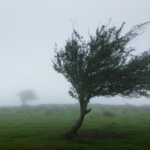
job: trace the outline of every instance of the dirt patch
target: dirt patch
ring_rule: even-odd
[[[136,135],[132,133],[133,134],[124,134],[116,135],[112,138],[118,138],[116,139],[120,138],[120,139],[124,138],[128,138],[129,136]]]
[[[78,134],[77,138],[84,138],[92,140],[98,140],[113,139],[118,139],[127,138],[133,135],[135,135],[135,133],[122,133],[118,134],[110,131],[105,130],[101,130],[95,129],[91,130],[83,129],[79,135]]]

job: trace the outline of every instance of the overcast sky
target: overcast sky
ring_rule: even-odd
[[[51,59],[53,59],[55,42],[59,48],[63,48],[67,39],[69,38],[72,32],[74,22],[74,28],[88,41],[88,32],[93,35],[97,27],[107,23],[110,18],[112,19],[112,23],[119,27],[125,20],[126,24],[123,31],[126,32],[134,25],[148,21],[150,21],[150,0],[74,0],[0,0],[0,106],[21,105],[20,99],[15,95],[22,90],[27,89],[33,89],[39,98],[37,101],[30,102],[27,104],[33,104],[68,103],[76,103],[78,102],[68,95],[68,92],[70,85],[62,75],[55,72],[52,66]],[[145,33],[139,37],[137,41],[133,43],[133,46],[137,48],[137,54],[149,49],[150,45],[150,26]],[[98,102],[104,104],[124,104],[123,98],[119,97],[110,98],[101,97],[95,98],[90,102],[96,103]],[[140,98],[138,99],[125,99],[126,102],[130,104],[150,104],[150,99]]]

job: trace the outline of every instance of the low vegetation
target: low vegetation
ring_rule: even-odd
[[[83,124],[81,128],[78,133],[78,136],[72,139],[65,139],[63,135],[68,129],[71,126],[76,122],[76,118],[80,115],[79,108],[79,104],[71,105],[46,105],[14,107],[0,107],[0,150],[7,150],[11,149],[18,150],[48,149],[53,150],[78,150],[82,149],[91,150],[132,150],[149,150],[150,146],[150,106],[144,106],[122,105],[118,106],[114,105],[91,104],[88,106],[93,108],[91,113],[87,115]]]

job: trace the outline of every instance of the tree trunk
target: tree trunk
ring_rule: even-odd
[[[80,101],[80,115],[78,121],[76,121],[75,125],[71,127],[71,129],[64,135],[73,137],[77,135],[77,132],[82,125],[85,115],[91,111],[91,109],[87,110],[86,110],[88,103],[88,101]]]

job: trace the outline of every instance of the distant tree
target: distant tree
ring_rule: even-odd
[[[17,94],[20,98],[21,102],[22,100],[23,106],[26,105],[26,102],[29,101],[37,99],[37,97],[33,90],[27,89],[29,90],[24,90]]]
[[[54,59],[52,60],[55,71],[62,74],[72,86],[69,91],[70,95],[78,100],[80,104],[80,115],[78,121],[71,128],[66,135],[70,135],[72,136],[76,135],[78,130],[82,125],[85,115],[89,113],[91,109],[87,110],[87,106],[90,101],[90,99],[97,96],[112,97],[117,95],[128,98],[136,97],[137,98],[142,96],[149,97],[150,85],[150,50],[144,52],[139,55],[134,55],[131,53],[137,49],[129,46],[130,42],[134,40],[138,36],[144,32],[146,27],[150,24],[150,22],[145,22],[145,23],[133,26],[125,35],[121,35],[121,33],[125,23],[122,23],[121,27],[117,29],[117,27],[113,26],[109,27],[111,24],[103,25],[100,29],[99,26],[96,30],[96,36],[89,35],[90,38],[88,42],[85,42],[78,32],[74,30],[70,39],[66,41],[66,46],[62,49],[58,50],[56,44]]]

